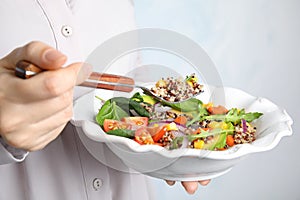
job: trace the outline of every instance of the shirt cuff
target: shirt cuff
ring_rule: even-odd
[[[0,135],[0,164],[6,164],[14,162],[21,162],[25,159],[29,152],[22,149],[19,149],[11,146],[5,143],[5,142]]]

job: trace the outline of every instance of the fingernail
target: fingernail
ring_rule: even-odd
[[[44,59],[45,57],[46,61],[52,62],[65,57],[65,55],[64,55],[58,51],[54,49],[48,49],[44,54]]]

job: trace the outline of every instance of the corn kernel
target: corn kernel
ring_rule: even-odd
[[[212,102],[210,102],[206,104],[203,104],[203,107],[207,109],[214,106]]]
[[[167,132],[168,131],[170,131],[175,130],[173,131],[178,130],[176,123],[172,122],[166,125]]]
[[[197,149],[202,149],[204,145],[204,141],[202,140],[198,140],[194,141],[194,148]]]
[[[227,130],[229,128],[227,123],[223,122],[222,124],[222,128],[223,130]]]
[[[210,128],[214,128],[212,129],[218,128],[222,128],[220,129],[227,130],[229,128],[227,124],[224,122],[219,122],[213,121],[209,123],[208,126]]]
[[[192,88],[194,85],[192,81],[191,81],[187,81],[187,84],[191,86]]]
[[[160,80],[156,82],[156,87],[166,87],[166,81],[162,80]]]

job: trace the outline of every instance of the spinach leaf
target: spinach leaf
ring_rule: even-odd
[[[135,101],[130,99],[129,104],[131,109],[132,109],[138,114],[141,116],[146,117],[150,117],[150,113],[139,103]]]
[[[105,133],[107,133],[107,134],[119,136],[129,138],[134,138],[134,134],[135,132],[134,130],[122,129],[114,129],[116,130],[111,130]]]
[[[107,101],[106,101],[99,111],[96,117],[96,120],[99,125],[103,126],[104,120],[107,119],[121,120],[123,117],[127,117],[128,115],[125,111],[116,104],[116,102],[113,102],[109,100]]]
[[[149,104],[149,103],[144,102],[144,99],[142,95],[138,92],[136,93],[131,97],[129,102],[130,106],[134,111],[135,109],[135,112],[141,116],[148,117],[150,117],[150,113],[141,105],[141,103],[146,104],[150,105]]]
[[[191,99],[178,103],[162,102],[162,104],[170,107],[174,109],[179,111],[186,112],[194,111],[198,110],[198,109],[200,105],[202,108],[202,104],[203,104],[201,100],[195,98],[191,98]]]
[[[132,115],[130,110],[134,110],[138,115],[146,117],[150,117],[150,114],[141,104],[143,101],[142,95],[141,97],[139,94],[140,93],[136,94],[134,98],[116,97],[115,97],[109,100],[113,102],[114,102],[126,112],[129,114],[127,115]],[[139,101],[136,101],[137,100]]]
[[[96,116],[96,120],[98,124],[102,126],[105,118],[105,116],[109,115],[109,117],[112,110],[112,107],[110,101],[106,101],[99,110],[97,115]]]
[[[144,100],[142,96],[139,92],[138,92],[134,94],[130,99],[135,101],[138,102],[143,102]]]
[[[108,101],[114,102],[121,108],[126,112],[127,112],[129,116],[130,112],[130,106],[129,104],[130,100],[129,98],[121,97],[116,97],[112,98]]]

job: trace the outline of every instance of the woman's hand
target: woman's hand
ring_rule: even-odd
[[[197,191],[198,187],[198,184],[202,184],[200,185],[205,186],[209,184],[210,182],[210,180],[203,180],[201,181],[182,181],[181,183],[184,188],[185,189],[187,193],[192,194],[193,194]],[[170,181],[166,180],[167,184],[171,186],[175,184],[175,181]]]
[[[14,147],[30,151],[35,151],[43,148],[58,136],[72,116],[73,100],[73,89],[75,85],[84,81],[89,75],[91,71],[91,67],[80,63],[75,63],[62,68],[66,61],[67,57],[55,49],[40,42],[31,42],[24,46],[16,49],[8,55],[0,60],[0,134],[6,143]],[[21,60],[26,60],[40,67],[45,70],[50,70],[41,73],[29,79],[24,80],[16,77],[14,74],[16,63]]]

